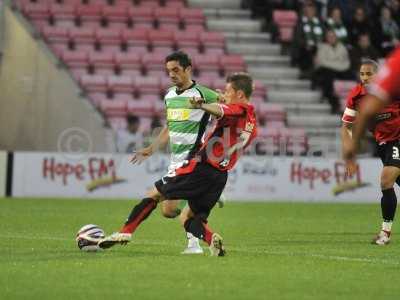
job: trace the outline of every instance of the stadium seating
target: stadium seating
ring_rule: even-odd
[[[279,31],[280,41],[286,43],[290,42],[292,39],[293,32],[294,28],[296,25],[298,17],[296,12],[294,11],[280,10],[275,10],[273,13],[273,19],[274,23],[277,25]]]
[[[172,85],[165,71],[165,56],[175,49],[180,49],[186,52],[192,57],[196,81],[203,85],[217,89],[224,90],[226,83],[225,76],[236,71],[247,71],[246,63],[241,55],[226,53],[224,34],[219,32],[209,31],[205,28],[205,16],[202,9],[186,7],[185,1],[179,0],[160,1],[156,0],[143,0],[139,1],[117,0],[112,1],[102,0],[83,1],[79,0],[64,1],[42,0],[19,0],[17,4],[21,11],[41,33],[44,39],[57,56],[64,62],[93,105],[101,111],[111,127],[116,130],[126,128],[126,114],[135,114],[141,118],[141,130],[149,132],[152,116],[163,118],[165,114],[165,104],[162,100],[164,92]],[[280,128],[285,127],[286,115],[281,106],[265,105],[266,93],[265,85],[255,80],[255,90],[252,98],[257,110],[267,118],[267,123],[274,127],[280,122]]]
[[[357,82],[350,80],[335,80],[334,83],[334,91],[337,96],[341,99],[340,104],[341,102],[341,107],[344,111],[346,103],[346,98],[351,89],[355,87],[357,83]]]

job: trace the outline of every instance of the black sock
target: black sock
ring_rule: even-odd
[[[196,216],[192,217],[185,221],[184,226],[185,230],[190,233],[194,236],[200,239],[204,239],[205,232],[205,228],[204,228],[202,219],[200,217]]]
[[[383,220],[386,222],[392,222],[394,218],[397,205],[397,198],[395,193],[394,188],[389,188],[391,189],[382,190],[383,195],[381,199],[381,207]]]
[[[125,221],[125,225],[121,230],[121,232],[128,233],[133,233],[139,224],[147,218],[156,207],[157,203],[154,199],[150,198],[143,198],[142,201],[133,208],[126,222]]]

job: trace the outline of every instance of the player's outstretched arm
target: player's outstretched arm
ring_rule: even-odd
[[[342,124],[341,131],[342,151],[343,159],[347,148],[351,147],[352,139],[352,123],[343,122]],[[345,159],[346,167],[346,171],[349,175],[353,174],[356,170],[357,169],[357,165],[354,160],[349,160]]]
[[[130,162],[134,164],[139,162],[139,164],[149,157],[160,148],[164,146],[168,143],[169,137],[169,132],[167,127],[165,126],[154,140],[151,145],[135,152],[132,155],[129,159]]]
[[[209,104],[205,103],[205,100],[201,98],[194,97],[190,99],[190,102],[193,108],[201,109],[209,113],[214,116],[218,117],[222,117],[223,115],[223,111],[220,106],[219,104],[215,103]]]

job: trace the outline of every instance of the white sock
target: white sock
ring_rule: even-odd
[[[186,232],[186,234],[188,241],[188,248],[198,248],[200,247],[199,240],[199,239],[194,236],[194,235],[189,232]]]
[[[385,222],[385,220],[382,224],[382,230],[386,231],[391,232],[392,222]]]

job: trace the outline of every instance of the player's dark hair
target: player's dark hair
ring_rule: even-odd
[[[166,63],[170,61],[177,61],[181,67],[182,66],[184,70],[185,69],[190,66],[192,66],[192,63],[190,58],[189,55],[182,51],[177,51],[172,53],[166,57],[165,62]]]
[[[379,68],[379,64],[375,60],[369,59],[364,59],[361,61],[360,68],[363,65],[369,65],[373,67],[375,73],[376,72],[377,72]]]
[[[234,90],[236,91],[241,90],[245,95],[248,99],[250,97],[253,91],[253,81],[250,75],[249,74],[240,72],[241,73],[235,73],[227,77],[227,83],[231,83]]]
[[[126,121],[127,119],[127,123],[130,124],[134,124],[139,122],[139,117],[138,117],[135,115],[128,115]]]

